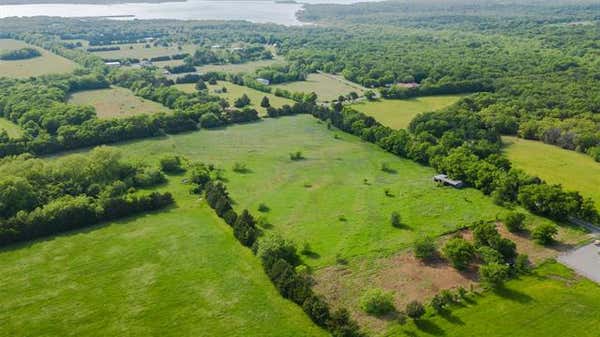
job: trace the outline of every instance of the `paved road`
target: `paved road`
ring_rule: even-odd
[[[600,246],[597,246],[592,243],[585,246],[580,247],[558,257],[558,261],[573,269],[578,273],[600,284]]]

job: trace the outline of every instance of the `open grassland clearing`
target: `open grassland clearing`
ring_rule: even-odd
[[[403,326],[397,324],[385,336],[461,336],[466,337],[487,336],[491,337],[510,336],[531,337],[535,336],[556,337],[570,336],[587,337],[598,337],[598,326],[600,326],[600,308],[597,304],[600,300],[600,287],[591,281],[577,276],[565,267],[555,262],[548,262],[538,268],[529,276],[524,276],[519,279],[510,281],[502,288],[494,292],[487,292],[482,295],[471,295],[468,299],[445,314],[439,315],[426,315],[424,319],[417,322],[410,322]]]
[[[504,152],[509,160],[512,162],[514,167],[521,169],[530,174],[537,175],[542,179],[550,183],[563,185],[566,189],[578,191],[585,197],[590,197],[595,201],[596,205],[600,205],[600,163],[594,161],[591,157],[584,154],[573,151],[563,149],[559,147],[532,140],[527,140],[515,137],[502,137],[505,144]]]
[[[260,104],[265,95],[269,100],[272,107],[279,108],[286,104],[293,105],[295,101],[285,98],[276,96],[272,94],[266,93],[244,86],[242,86],[225,81],[218,81],[216,85],[210,85],[206,83],[210,93],[221,97],[228,101],[232,108],[236,99],[240,98],[245,93],[251,100],[250,106],[258,111],[260,115],[266,115],[266,108],[261,107]],[[191,93],[196,92],[195,84],[179,84],[174,86],[183,91]],[[226,88],[226,92],[215,92],[215,90],[221,90],[222,88]]]
[[[0,117],[0,131],[6,131],[9,137],[12,138],[18,138],[23,134],[23,130],[17,125],[7,119],[3,118]]]
[[[273,85],[272,87],[283,89],[293,92],[299,92],[308,93],[315,92],[318,96],[319,101],[324,102],[329,102],[335,100],[340,96],[348,95],[351,92],[356,92],[360,97],[366,89],[359,85],[348,81],[339,76],[325,73],[308,74],[306,80]]]
[[[105,89],[89,90],[77,92],[73,94],[69,97],[69,103],[83,105],[90,105],[94,107],[99,118],[125,117],[140,114],[150,114],[160,112],[170,112],[170,109],[158,103],[136,96],[128,89],[117,87],[113,87]]]
[[[154,46],[150,44],[140,43],[133,43],[129,44],[118,44],[107,46],[108,47],[120,47],[120,50],[104,51],[93,52],[91,53],[105,59],[118,59],[127,58],[148,59],[153,57],[168,56],[185,53],[193,53],[196,49],[195,45],[190,44],[182,45],[172,45],[167,47],[161,46]]]
[[[0,39],[0,50],[14,50],[27,47],[36,49],[43,55],[29,59],[5,61],[0,60],[0,77],[23,78],[51,74],[67,73],[71,72],[76,68],[76,64],[67,59],[38,47],[36,47],[21,41],[10,39]]]
[[[371,116],[384,125],[396,129],[400,129],[407,128],[412,119],[420,113],[438,110],[444,108],[453,104],[466,95],[443,95],[439,96],[428,96],[409,99],[398,100],[380,99],[376,101],[369,102],[365,101],[352,105],[352,107],[359,111]]]
[[[253,73],[258,69],[264,67],[271,66],[283,63],[283,59],[279,57],[275,57],[269,60],[264,60],[252,61],[243,63],[235,64],[213,64],[196,67],[197,71],[202,73],[211,72],[239,73]]]
[[[181,176],[174,176],[159,190],[173,192],[177,205],[168,209],[105,224],[21,245],[9,247],[0,251],[0,312],[6,313],[0,326],[0,336],[151,336],[225,336],[230,334],[249,336],[326,336],[324,332],[315,326],[298,306],[282,298],[264,273],[259,261],[250,250],[242,247],[232,234],[231,228],[215,215],[213,210],[195,196],[188,194],[190,186],[179,183]]]

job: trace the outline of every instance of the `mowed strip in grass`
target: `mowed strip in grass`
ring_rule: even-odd
[[[94,107],[99,118],[103,118],[126,117],[139,114],[150,114],[160,112],[171,112],[170,109],[158,103],[136,96],[129,89],[118,87],[112,87],[105,89],[89,90],[77,92],[73,94],[69,97],[69,103],[81,105],[90,105]]]
[[[566,336],[589,337],[597,337],[600,324],[600,286],[586,279],[576,276],[565,267],[555,262],[549,262],[536,269],[532,275],[508,282],[505,288],[474,297],[471,303],[467,302],[465,306],[455,308],[445,315],[429,316],[417,323],[410,322],[404,326],[398,325],[389,331],[385,336],[424,336],[499,337],[511,336],[528,337],[562,337]]]
[[[420,113],[438,110],[456,103],[461,98],[465,95],[444,95],[442,96],[429,96],[410,99],[396,100],[380,99],[376,101],[368,102],[363,102],[351,105],[353,108],[373,117],[378,121],[384,125],[396,129],[402,129],[407,127],[414,117]]]
[[[0,60],[0,77],[25,78],[50,74],[59,74],[72,72],[78,66],[71,61],[41,48],[31,45],[21,41],[10,39],[0,39],[0,50],[14,50],[28,47],[37,49],[42,54],[41,56],[22,60],[14,60],[8,61]]]
[[[314,92],[318,95],[318,100],[322,102],[327,102],[335,100],[341,95],[344,96],[354,91],[360,96],[361,96],[365,89],[359,85],[354,83],[351,84],[346,80],[338,76],[330,74],[319,73],[315,74],[314,73],[308,75],[306,80],[273,85],[272,87],[284,89],[293,92],[298,92],[309,93]]]
[[[119,46],[121,50],[92,52],[92,54],[107,59],[136,58],[141,59],[145,58],[148,59],[153,57],[166,56],[170,56],[178,54],[188,53],[190,54],[194,53],[196,46],[189,44],[180,46],[174,45],[166,47],[160,46],[153,46],[150,44],[148,48],[146,43],[134,43],[130,44],[126,44],[110,45],[110,47],[115,46]]]
[[[207,85],[210,94],[219,96],[227,100],[232,107],[234,102],[244,94],[245,94],[249,97],[251,102],[250,106],[258,111],[261,116],[266,115],[266,109],[260,106],[262,99],[266,96],[269,100],[271,106],[278,108],[286,104],[292,105],[296,102],[287,98],[279,97],[269,93],[265,93],[245,86],[242,86],[225,81],[218,81],[216,85]],[[195,84],[177,84],[175,87],[185,92],[191,93],[196,92]],[[215,90],[224,88],[228,90],[223,93],[215,93]]]
[[[9,137],[12,138],[18,138],[23,135],[23,130],[17,125],[5,118],[0,117],[0,131],[6,131]]]
[[[188,192],[189,186],[180,184],[181,177],[171,177],[171,183],[159,189],[173,192],[177,203],[176,207],[98,226],[19,246],[0,250],[0,312],[4,313],[0,327],[0,336],[276,336],[327,336],[324,332],[313,324],[300,307],[282,298],[264,272],[259,260],[233,237],[232,230],[202,201]]]
[[[342,132],[328,130],[325,124],[308,115],[272,119],[215,130],[207,130],[159,139],[151,139],[120,145],[124,152],[133,157],[144,158],[160,157],[165,153],[179,154],[191,159],[214,164],[226,170],[227,185],[238,209],[248,208],[253,214],[264,216],[270,224],[269,229],[278,232],[301,247],[307,243],[315,254],[305,260],[310,266],[321,267],[336,264],[339,259],[368,259],[392,254],[411,245],[418,236],[425,234],[436,236],[479,220],[492,220],[506,211],[475,189],[458,189],[438,187],[432,181],[434,170],[385,152],[374,145]],[[403,226],[397,229],[389,223],[392,211],[400,214]],[[248,170],[244,174],[231,171],[235,163],[244,164]],[[305,159],[297,161],[290,160],[289,153],[301,151]],[[260,214],[258,208],[262,202],[270,209]],[[386,162],[390,170],[385,173],[380,167]]]
[[[548,182],[554,184],[560,184],[569,190],[579,191],[583,196],[592,198],[598,206],[600,203],[600,163],[594,161],[591,157],[584,154],[573,151],[563,149],[559,147],[532,140],[527,140],[515,137],[502,137],[505,146],[504,153],[513,164],[514,167],[519,168],[530,174],[536,175]]]

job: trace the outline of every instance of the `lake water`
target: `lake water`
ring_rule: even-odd
[[[58,16],[65,17],[108,16],[130,16],[140,19],[225,20],[245,20],[260,23],[270,22],[287,25],[296,25],[301,24],[296,18],[295,14],[302,8],[302,4],[278,3],[271,1],[249,0],[227,1],[201,0],[189,0],[185,2],[157,3],[128,3],[108,5],[68,4],[4,5],[0,5],[0,17],[27,16]],[[355,0],[336,0],[332,1],[324,0],[305,0],[304,3],[349,3],[358,2]]]

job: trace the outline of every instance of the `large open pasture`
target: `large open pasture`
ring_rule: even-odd
[[[563,185],[567,189],[573,190],[581,192],[584,196],[593,198],[596,204],[600,204],[600,163],[596,162],[589,156],[537,141],[527,140],[515,137],[502,137],[505,144],[504,152],[516,168],[522,169],[530,174],[536,175],[550,183]]]
[[[276,57],[270,60],[264,60],[252,61],[243,63],[235,64],[217,64],[205,65],[196,67],[198,71],[203,73],[210,72],[240,73],[252,73],[258,69],[263,67],[272,66],[278,64],[283,63],[283,59]]]
[[[4,61],[0,60],[0,77],[23,78],[51,74],[68,73],[72,71],[76,68],[76,64],[69,60],[38,47],[36,47],[21,41],[10,39],[0,39],[0,50],[13,50],[28,47],[35,48],[41,52],[41,56],[29,59],[9,61]]]
[[[597,337],[600,324],[600,286],[588,280],[574,275],[570,270],[555,262],[549,262],[534,271],[532,275],[508,282],[504,288],[492,293],[474,296],[467,302],[444,315],[429,316],[417,323],[411,322],[404,326],[397,325],[385,336],[423,336],[502,337],[506,336],[535,337],[539,336],[552,337],[574,336],[581,337]]]
[[[353,91],[360,95],[364,92],[365,88],[355,83],[352,83],[339,76],[323,73],[318,73],[314,74],[309,74],[306,80],[273,85],[273,87],[288,90],[292,92],[301,92],[306,93],[315,92],[318,96],[319,101],[323,102],[327,102],[335,100],[341,95],[343,96],[348,94]]]
[[[316,327],[298,306],[282,298],[264,273],[259,261],[250,250],[242,247],[233,236],[230,227],[220,220],[206,204],[188,193],[189,186],[180,184],[181,177],[173,176],[170,183],[160,188],[174,193],[177,206],[168,209],[65,234],[39,241],[0,250],[0,310],[3,314],[0,326],[0,336],[227,336],[231,334],[249,336],[327,336],[322,330]]]
[[[106,59],[136,58],[140,59],[144,58],[148,59],[149,58],[163,56],[171,56],[176,54],[189,53],[193,53],[195,50],[195,46],[190,44],[182,45],[172,45],[167,47],[161,46],[155,46],[143,43],[133,43],[131,44],[125,44],[113,45],[120,47],[121,50],[92,52],[93,54]]]
[[[218,81],[217,85],[207,85],[211,94],[217,95],[225,99],[233,106],[235,100],[245,94],[249,97],[251,102],[250,106],[258,111],[262,115],[266,115],[266,108],[259,106],[264,96],[268,97],[271,106],[278,108],[286,104],[293,105],[295,101],[285,98],[276,96],[272,94],[266,93],[244,86],[242,86],[225,81]],[[191,93],[196,91],[195,84],[179,84],[174,86],[183,91]],[[227,88],[226,92],[215,93],[215,90],[225,88]]]
[[[117,87],[110,87],[112,88],[91,90],[76,92],[69,97],[69,103],[83,105],[92,105],[96,110],[98,118],[126,117],[138,114],[149,114],[159,112],[170,112],[171,110],[161,104],[136,96],[128,89]]]
[[[12,138],[17,138],[21,136],[23,132],[23,131],[19,126],[8,120],[0,117],[0,131],[6,131],[9,137]]]
[[[420,113],[438,110],[453,104],[465,95],[443,95],[441,96],[430,96],[399,100],[393,100],[381,99],[371,102],[363,102],[352,105],[355,109],[371,116],[384,125],[396,129],[406,128],[414,117]]]

